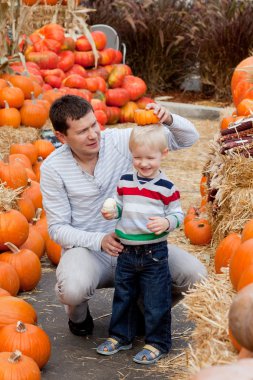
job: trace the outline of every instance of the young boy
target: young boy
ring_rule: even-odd
[[[161,162],[168,152],[167,142],[164,133],[163,126],[155,124],[143,127],[134,127],[130,137],[129,146],[133,159],[134,172],[122,175],[118,185],[115,205],[107,205],[111,201],[106,201],[101,212],[106,219],[119,218],[115,232],[123,245],[124,249],[118,258],[115,276],[115,289],[109,333],[110,337],[97,348],[97,353],[105,355],[111,355],[121,350],[126,350],[132,348],[132,342],[136,334],[135,323],[136,302],[139,297],[143,298],[144,302],[145,332],[145,345],[141,351],[134,356],[133,361],[142,364],[149,364],[154,363],[169,352],[171,345],[171,279],[168,264],[167,236],[171,231],[180,226],[183,220],[183,214],[180,204],[180,194],[160,169]]]

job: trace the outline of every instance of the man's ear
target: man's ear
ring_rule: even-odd
[[[55,135],[58,140],[63,144],[67,143],[66,142],[65,135],[62,133],[58,131],[55,131]]]
[[[162,156],[164,159],[167,155],[169,151],[169,149],[167,148],[165,148],[162,153]]]

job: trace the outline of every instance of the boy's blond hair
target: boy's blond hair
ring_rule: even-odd
[[[167,139],[164,132],[164,128],[162,125],[156,124],[150,124],[152,125],[142,126],[138,126],[134,127],[131,133],[129,143],[129,148],[131,152],[133,148],[137,146],[147,146],[158,150],[162,153],[167,147],[168,149],[168,144]]]

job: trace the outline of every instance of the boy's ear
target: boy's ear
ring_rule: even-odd
[[[168,154],[169,150],[168,148],[165,148],[162,153],[162,157],[164,157]]]

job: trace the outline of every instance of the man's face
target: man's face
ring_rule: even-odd
[[[83,156],[92,157],[97,155],[99,151],[100,145],[100,137],[101,139],[100,129],[94,114],[91,110],[90,112],[83,117],[78,120],[66,119],[69,126],[65,135],[57,131],[56,130],[56,135],[59,140],[63,143],[67,143],[75,154],[78,156]]]

